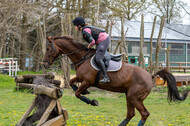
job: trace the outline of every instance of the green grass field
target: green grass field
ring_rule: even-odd
[[[90,90],[91,94],[86,96],[89,98],[98,100],[100,105],[97,107],[92,106],[85,103],[76,98],[73,91],[70,89],[66,89],[68,90],[64,90],[63,97],[60,99],[62,107],[67,109],[69,115],[69,119],[67,122],[67,126],[117,126],[126,116],[126,106],[125,95],[121,94],[104,91],[98,91]],[[167,94],[163,92],[165,92],[166,88],[160,89],[162,90],[158,92],[152,91],[152,92],[145,101],[145,105],[149,111],[150,115],[147,121],[145,126],[190,126],[190,97],[187,98],[187,100],[181,103],[177,104],[176,103],[168,104],[167,99]],[[13,79],[5,75],[0,75],[0,126],[14,126],[25,112],[31,103],[35,96],[35,95],[28,93],[27,94],[27,90],[18,92],[14,90],[15,86],[15,83]],[[140,115],[137,110],[135,117],[130,121],[129,126],[136,126],[140,119]]]

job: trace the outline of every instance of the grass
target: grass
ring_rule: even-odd
[[[15,83],[13,78],[12,78],[7,75],[0,74],[0,89],[13,89],[15,87]]]
[[[86,96],[89,98],[98,100],[100,106],[96,107],[87,104],[83,102],[76,98],[72,90],[68,89],[64,91],[63,95],[60,99],[62,107],[67,109],[69,115],[69,119],[67,122],[67,126],[117,126],[126,116],[126,106],[125,95],[116,93],[108,92],[97,91],[91,90],[91,94]],[[176,104],[177,103],[168,104],[167,99],[167,94],[163,92],[165,92],[166,88],[160,88],[158,92],[153,91],[147,98],[144,103],[151,114],[146,122],[146,126],[190,126],[190,97],[188,97],[186,101]],[[35,96],[33,94],[27,93],[27,91],[18,92],[14,90],[15,84],[14,79],[4,75],[0,75],[0,126],[14,126],[19,120],[25,112],[31,103]],[[140,115],[137,110],[135,117],[130,121],[129,126],[136,126],[140,119]]]
[[[22,75],[31,74],[43,74],[43,72],[41,71],[36,72],[32,71],[18,71],[18,75]],[[71,70],[70,73],[71,75],[75,75],[76,73],[76,71],[75,70]],[[57,74],[61,74],[63,72],[61,71],[56,71]],[[49,72],[48,70],[47,72]],[[51,72],[51,71],[50,70],[50,72]]]
[[[18,71],[18,75],[22,75],[31,74],[43,74],[43,72],[41,71],[37,72],[31,71]]]

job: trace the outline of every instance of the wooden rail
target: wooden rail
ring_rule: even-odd
[[[184,73],[186,73],[189,68],[190,70],[190,62],[169,62],[170,64],[169,68],[170,67],[172,69],[179,69],[179,71],[183,69]],[[159,62],[159,64],[158,68],[161,69],[165,67],[166,67],[166,62]],[[177,65],[171,66],[171,64],[179,64]],[[146,67],[149,68],[150,68],[150,66]],[[155,63],[155,62],[154,61],[154,63]]]

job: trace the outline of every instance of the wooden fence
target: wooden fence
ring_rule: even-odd
[[[170,64],[169,69],[172,71],[176,71],[176,69],[179,73],[182,69],[184,73],[186,73],[188,69],[189,71],[190,69],[190,62],[169,62]],[[159,62],[159,64],[158,68],[161,69],[165,67],[166,67],[166,62]],[[150,66],[146,67],[149,68],[150,68]]]

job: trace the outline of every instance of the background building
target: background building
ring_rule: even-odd
[[[190,26],[188,25],[174,24],[165,24],[162,35],[162,49],[160,50],[159,59],[160,62],[166,62],[166,54],[165,47],[166,49],[170,43],[171,45],[170,58],[170,62],[190,62]],[[128,31],[127,32],[125,36],[125,44],[128,45],[128,53],[129,63],[136,64],[137,66],[138,62],[138,58],[140,49],[140,30],[141,22],[135,21],[126,21],[124,27],[124,31]],[[150,38],[152,30],[153,23],[151,22],[145,22],[144,25],[144,46],[143,51],[145,59],[145,64],[148,65],[149,58],[150,54]],[[110,48],[112,52],[114,50],[117,43],[121,38],[121,32],[120,27],[121,29],[121,24],[119,21],[114,24],[111,37],[112,41],[111,47]],[[155,61],[156,44],[158,35],[159,34],[160,24],[156,22],[153,38],[153,59],[151,60]]]

